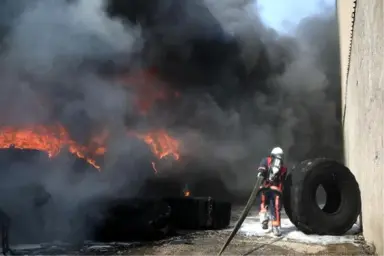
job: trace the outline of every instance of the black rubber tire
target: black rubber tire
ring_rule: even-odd
[[[209,197],[176,197],[172,198],[166,198],[165,200],[172,208],[171,219],[172,226],[177,229],[188,230],[216,230],[225,228],[229,226],[231,217],[231,204],[228,202],[219,201]]]
[[[170,223],[171,209],[167,203],[158,199],[146,199],[116,199],[103,203],[101,199],[99,202],[102,206],[98,212],[94,212],[92,208],[90,208],[91,212],[88,212],[87,217],[87,223],[91,230],[90,238],[97,241],[105,242],[118,241],[122,242],[131,241],[146,241],[162,239],[168,235],[170,231]]]
[[[354,176],[348,168],[334,160],[320,158],[305,161],[295,166],[287,176],[284,186],[283,201],[286,213],[291,221],[299,230],[307,234],[332,235],[343,235],[351,228],[356,221],[361,211],[361,199],[359,186]],[[321,184],[326,192],[326,200],[325,205],[322,210],[318,205],[316,198],[316,191]]]
[[[296,170],[300,170],[307,166],[310,161],[313,161],[311,160],[308,160],[301,162],[297,165],[295,165],[292,169],[288,171],[284,184],[283,189],[283,205],[285,212],[290,220],[296,225],[297,220],[296,216],[292,216],[292,208],[290,204],[295,203],[293,198],[291,197],[292,183],[292,172]]]
[[[293,222],[293,219],[291,205],[290,206],[291,200],[291,192],[290,194],[292,183],[292,176],[290,172],[287,175],[284,183],[283,192],[282,199],[283,197],[283,205],[285,212],[290,220]]]

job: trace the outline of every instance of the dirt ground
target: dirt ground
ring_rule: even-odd
[[[113,243],[105,244],[88,242],[83,245],[75,246],[62,244],[32,245],[28,245],[13,247],[15,254],[20,255],[217,255],[229,232],[215,231],[205,231],[186,234],[153,243],[144,244],[140,243]],[[328,245],[298,243],[294,241],[286,241],[261,237],[248,237],[239,235],[236,236],[223,255],[336,255],[373,255],[372,251],[362,243],[351,243]]]
[[[232,214],[232,222],[229,229],[216,231],[179,232],[177,236],[171,237],[160,241],[149,243],[111,243],[107,244],[103,243],[86,242],[81,245],[66,245],[61,243],[41,245],[34,245],[14,247],[16,254],[29,255],[102,255],[216,255],[220,250],[222,245],[228,236],[232,227],[237,220],[240,212],[236,207]],[[262,236],[247,236],[242,233],[238,233],[227,248],[223,255],[372,255],[373,253],[370,247],[366,246],[361,235],[357,234],[348,243],[328,244],[323,244],[320,237],[319,243],[313,243],[309,244],[288,239],[283,237],[277,238]]]
[[[299,243],[283,241],[276,241],[276,239],[269,239],[250,237],[239,236],[232,241],[224,255],[359,255],[366,254],[361,247],[351,244],[329,245],[328,246],[299,244]],[[203,235],[197,235],[193,238],[189,240],[175,240],[156,246],[152,246],[133,249],[126,251],[117,252],[118,254],[155,255],[214,255],[218,253],[227,236],[225,234],[218,232],[210,232]]]

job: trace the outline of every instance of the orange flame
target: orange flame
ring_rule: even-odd
[[[183,193],[185,197],[189,197],[191,194],[191,193],[188,187],[188,184],[186,184],[184,188]]]
[[[100,171],[100,167],[96,162],[95,157],[105,154],[106,151],[105,142],[108,137],[107,131],[97,137],[93,137],[88,145],[82,145],[71,139],[69,134],[61,124],[51,126],[36,125],[24,128],[4,127],[0,127],[0,148],[8,148],[12,146],[16,148],[25,149],[34,149],[47,152],[50,158],[57,156],[63,148],[67,148],[74,155],[85,160]],[[128,84],[132,84],[137,91],[137,97],[136,101],[140,114],[145,115],[150,109],[156,101],[168,99],[170,97],[178,98],[181,95],[177,92],[170,92],[162,81],[156,77],[156,69],[148,69],[133,75],[121,77],[123,81]],[[167,156],[172,156],[175,160],[179,160],[179,142],[174,138],[169,135],[163,129],[145,134],[135,135],[146,143],[157,158],[161,159]],[[156,164],[155,162],[151,163],[156,174],[157,173]]]
[[[50,158],[57,156],[63,148],[67,148],[69,152],[85,160],[90,164],[99,170],[100,170],[100,166],[95,161],[94,157],[104,155],[106,151],[105,142],[108,137],[108,132],[103,132],[99,137],[93,137],[88,145],[82,145],[77,143],[71,139],[68,133],[62,125],[42,126],[44,125],[36,125],[22,128],[6,127],[0,128],[0,148],[8,148],[13,147],[21,149],[34,149],[46,152]],[[179,152],[179,142],[170,136],[163,130],[158,130],[160,131],[151,132],[144,135],[136,135],[146,143],[157,158],[160,159],[170,155],[176,160],[180,159]],[[153,161],[152,165],[155,172],[157,172],[155,163]]]
[[[67,147],[70,152],[78,157],[86,160],[90,164],[96,168],[100,170],[100,166],[96,164],[95,160],[89,157],[89,155],[99,155],[104,154],[106,148],[96,141],[97,139],[91,143],[94,149],[91,153],[89,148],[78,144],[70,139],[68,132],[61,125],[47,126],[38,125],[25,128],[20,128],[4,127],[0,128],[0,148],[9,148],[12,146],[21,149],[34,149],[47,152],[48,156],[52,158],[58,155],[63,147]]]
[[[142,70],[134,74],[126,75],[119,79],[127,85],[132,86],[137,92],[136,105],[139,109],[139,113],[145,116],[153,106],[156,101],[161,100],[165,100],[172,97],[177,98],[181,95],[177,92],[170,92],[167,88],[166,84],[156,76],[158,72],[156,68],[151,68],[146,70]]]
[[[158,72],[157,68],[153,67],[148,69],[137,72],[133,74],[126,75],[120,78],[126,85],[133,86],[137,93],[136,104],[141,115],[146,115],[151,108],[153,107],[154,103],[160,100],[166,100],[171,97],[176,98],[180,97],[180,93],[169,91],[165,83],[156,76]],[[179,142],[175,139],[168,135],[166,131],[162,130],[157,130],[159,131],[150,132],[146,134],[136,134],[137,137],[143,140],[148,145],[155,156],[160,159],[170,155],[176,160],[179,160]],[[156,163],[152,162],[153,170],[157,173]]]
[[[162,130],[157,130],[159,131],[150,132],[144,135],[138,135],[139,138],[144,140],[144,141],[151,149],[151,150],[157,158],[161,159],[169,155],[173,156],[174,160],[179,160],[180,157],[179,152],[179,142],[175,139],[168,135],[166,131]]]
[[[180,156],[179,151],[179,141],[169,135],[166,131],[162,130],[154,131],[143,135],[139,133],[137,136],[141,139],[148,145],[155,156],[159,159],[161,159],[167,156],[172,156],[175,160],[179,160]],[[152,161],[153,170],[157,173],[156,163]]]

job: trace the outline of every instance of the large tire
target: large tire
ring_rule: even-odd
[[[170,205],[172,210],[171,215],[171,222],[174,228],[186,230],[212,230],[223,229],[229,226],[231,217],[231,204],[228,202],[219,201],[209,197],[175,197],[173,198],[166,198],[165,201]]]
[[[292,176],[290,172],[289,172],[284,183],[283,195],[282,196],[283,200],[283,204],[285,212],[290,220],[294,223],[293,220],[291,205],[291,193],[290,193],[292,186],[291,188],[292,182]]]
[[[104,242],[110,242],[146,241],[162,239],[168,235],[170,231],[170,225],[171,208],[167,203],[159,199],[140,199],[113,199],[108,201],[98,200],[91,203],[98,203],[96,212],[89,204],[86,216],[86,222],[90,232],[89,239]]]
[[[283,197],[286,212],[289,218],[298,229],[307,234],[332,235],[343,235],[351,228],[356,221],[361,211],[361,199],[359,186],[354,176],[347,167],[333,160],[327,159],[314,159],[304,161],[295,167],[287,176],[285,183]],[[316,193],[319,186],[323,187],[326,194],[325,206],[321,209],[318,205],[316,197]]]

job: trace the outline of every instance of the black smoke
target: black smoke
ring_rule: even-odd
[[[98,194],[118,194],[123,186],[130,196],[138,190],[134,185],[152,174],[150,160],[153,156],[146,145],[136,139],[127,137],[127,129],[143,130],[163,128],[182,142],[182,159],[191,159],[187,165],[192,173],[200,170],[220,177],[231,192],[246,191],[252,186],[256,167],[262,157],[268,154],[272,146],[279,145],[285,149],[287,162],[292,164],[310,157],[323,156],[341,159],[339,60],[336,17],[333,9],[303,20],[292,34],[282,35],[263,24],[252,1],[229,0],[215,1],[141,0],[78,1],[20,0],[0,2],[0,59],[0,124],[17,126],[32,123],[51,123],[57,121],[64,124],[76,141],[85,143],[106,126],[112,135],[108,142],[102,177],[78,179],[68,174],[68,160],[62,160],[51,174],[44,177],[42,182],[60,209],[62,215],[53,226],[66,228],[65,218],[79,202]],[[180,97],[170,100],[156,102],[146,117],[138,115],[135,100],[137,94],[134,86],[124,86],[113,78],[120,75],[153,68],[158,69],[157,78],[167,85],[169,90],[180,92]]]
[[[185,150],[208,161],[209,157],[230,162],[239,179],[235,187],[242,182],[242,175],[246,181],[261,157],[269,153],[270,148],[276,145],[281,145],[287,153],[287,159],[290,164],[312,157],[324,156],[341,159],[340,107],[338,38],[335,9],[325,9],[317,16],[304,19],[291,35],[281,35],[264,25],[257,13],[255,2],[231,1],[128,1],[110,0],[105,7],[109,15],[128,24],[141,24],[144,40],[142,59],[147,66],[156,66],[160,71],[160,76],[174,89],[182,92],[182,100],[170,105],[165,112],[158,111],[154,116],[167,126],[179,131],[188,146]]]

